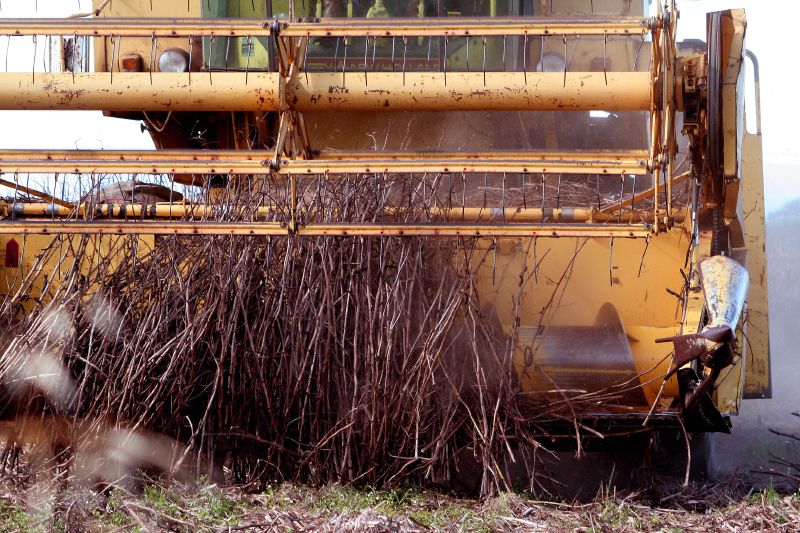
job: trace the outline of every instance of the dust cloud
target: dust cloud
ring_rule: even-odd
[[[799,311],[800,301],[800,200],[796,200],[767,215],[767,259],[768,263],[771,353],[772,399],[744,400],[739,416],[734,418],[732,435],[715,435],[715,460],[717,477],[733,473],[746,474],[751,471],[780,467],[768,462],[776,456],[800,461],[800,443],[771,433],[769,429],[796,434],[800,433],[800,418],[792,416],[791,412],[800,412],[800,357],[797,346],[797,332],[800,325]],[[780,485],[784,481],[777,477],[761,476],[761,483]]]

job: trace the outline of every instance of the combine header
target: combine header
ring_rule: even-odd
[[[675,42],[679,14],[672,0],[660,6],[628,0],[526,0],[371,2],[324,0],[291,3],[242,0],[96,0],[92,16],[67,19],[3,19],[0,31],[11,43],[32,38],[59,45],[62,66],[52,72],[0,72],[0,109],[101,111],[110,116],[140,121],[158,148],[152,151],[0,150],[0,170],[10,198],[0,206],[7,281],[15,269],[28,276],[37,250],[51,242],[49,235],[87,235],[106,246],[120,235],[133,235],[155,249],[170,236],[268,236],[274,238],[446,238],[474,254],[453,253],[452,261],[469,263],[471,282],[486,319],[495,322],[496,341],[508,343],[519,395],[602,399],[582,403],[564,430],[561,418],[536,423],[549,438],[683,427],[692,432],[729,431],[728,415],[737,413],[742,396],[769,396],[769,364],[760,132],[748,133],[744,114],[745,16],[741,9],[712,13],[707,16],[707,42]],[[24,186],[27,173],[80,183],[82,193],[60,198]],[[354,216],[347,197],[367,182],[378,197],[351,200],[375,205],[371,216]],[[130,180],[118,195],[100,193],[110,175]],[[144,193],[156,181],[167,185],[154,196]],[[25,256],[17,260],[14,246],[25,241]],[[56,283],[55,272],[38,272]]]

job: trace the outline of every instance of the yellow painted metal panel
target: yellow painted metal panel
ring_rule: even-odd
[[[348,75],[325,73],[309,73],[293,80],[287,88],[290,105],[298,111],[317,110],[327,111],[488,110],[642,110],[650,107],[651,86],[649,73],[608,73],[607,80],[602,72],[572,73],[565,77],[558,73],[497,73],[416,73],[352,73]],[[0,73],[0,109],[60,109],[136,111],[275,111],[281,108],[278,74],[261,72],[178,73],[39,73],[34,75],[18,73]]]
[[[142,257],[154,248],[155,242],[153,235],[138,235],[134,238],[109,235],[99,236],[68,236],[11,234],[0,236],[0,250],[6,251],[6,245],[12,240],[17,241],[19,252],[19,262],[17,267],[7,267],[3,256],[3,261],[0,265],[0,294],[7,295],[17,291],[27,276],[32,276],[28,298],[23,300],[24,311],[29,312],[35,307],[45,303],[51,298],[51,290],[59,285],[71,275],[73,260],[77,259],[72,255],[75,250],[83,249],[84,252],[77,260],[80,272],[88,272],[92,267],[104,262],[117,261],[124,255]],[[44,250],[52,247],[53,251],[44,261],[38,259]],[[126,254],[118,254],[114,251],[124,249]],[[90,287],[87,294],[91,294],[97,287]],[[116,266],[113,262],[110,266],[112,271]],[[85,244],[84,249],[80,245],[81,241]]]
[[[276,110],[280,107],[278,97],[278,74],[250,72],[245,84],[245,73],[217,73],[211,80],[207,74],[195,73],[190,77],[185,73],[137,73],[106,72],[73,74],[67,73],[37,73],[34,77],[29,74],[0,73],[0,109],[107,110],[110,106],[115,111],[199,111],[203,110],[226,111],[244,110],[255,111]]]
[[[768,306],[768,289],[766,243],[766,229],[764,203],[764,184],[761,135],[745,134],[742,152],[742,185],[745,238],[747,253],[747,266],[750,277],[750,288],[747,299],[746,324],[746,338],[743,342],[746,355],[746,365],[747,369],[744,387],[745,396],[751,398],[771,397],[770,352]]]
[[[519,306],[519,327],[530,333],[553,326],[592,326],[602,305],[609,303],[614,305],[628,334],[628,340],[637,370],[641,372],[652,370],[641,380],[648,383],[644,388],[645,397],[652,402],[666,370],[668,347],[652,342],[655,338],[677,334],[680,330],[681,319],[680,302],[663,288],[679,293],[684,285],[680,273],[689,243],[684,227],[679,226],[654,238],[648,242],[614,239],[612,250],[610,239],[533,240],[529,239],[497,239],[495,252],[493,241],[486,241],[476,277],[479,298],[488,313],[496,314],[506,336],[513,335],[515,307]],[[538,381],[524,372],[525,350],[535,348],[529,334],[519,339],[514,355],[523,389],[541,387]],[[677,395],[676,383],[671,380],[665,390],[665,399]],[[520,272],[527,263],[529,282],[520,290]],[[538,272],[534,277],[532,270],[534,264],[538,264]]]
[[[317,73],[300,76],[293,82],[291,89],[296,99],[294,106],[299,110],[387,111],[396,110],[552,110],[557,111],[599,109],[606,110],[649,110],[651,94],[650,73],[607,73],[607,83],[603,72],[559,73],[441,73],[400,73]]]

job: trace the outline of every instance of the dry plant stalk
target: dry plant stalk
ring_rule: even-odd
[[[69,467],[88,462],[82,479],[101,478],[112,483],[126,469],[153,462],[164,470],[223,471],[234,482],[260,488],[273,480],[301,480],[312,483],[343,482],[377,485],[412,483],[450,486],[476,464],[481,496],[509,489],[508,467],[523,465],[535,485],[533,460],[540,446],[533,432],[540,420],[569,419],[580,441],[575,405],[619,398],[622,389],[559,396],[556,402],[520,394],[511,360],[515,339],[505,335],[479,300],[473,272],[492,255],[475,241],[400,237],[157,237],[151,250],[137,237],[111,238],[113,245],[98,248],[96,239],[84,237],[54,237],[15,294],[7,296],[0,310],[5,328],[4,352],[0,358],[6,420],[57,419],[71,421],[66,434],[49,440],[50,463]],[[452,178],[421,175],[411,179],[380,176],[344,176],[332,187],[326,177],[310,181],[300,193],[300,222],[341,220],[402,222],[427,219],[431,210],[468,197],[466,189],[454,190]],[[271,180],[261,184],[241,179],[213,200],[218,220],[249,221],[258,206],[274,206],[274,220],[289,220],[286,183]],[[18,475],[24,432],[17,424],[2,435],[7,444],[0,463],[7,475]],[[534,276],[533,267],[522,263],[518,294]],[[36,295],[42,295],[28,316],[18,319],[20,307]],[[50,268],[52,281],[43,289],[37,276]],[[167,435],[184,445],[172,447],[155,435]],[[105,445],[116,451],[104,459],[97,450]],[[528,201],[521,194],[510,206]]]
[[[334,481],[381,484],[411,480],[430,484],[445,483],[464,456],[472,456],[483,468],[481,491],[486,494],[505,488],[502,456],[523,427],[515,422],[515,389],[509,343],[496,343],[497,334],[481,314],[470,271],[475,265],[473,243],[434,239],[386,238],[223,237],[159,238],[151,251],[135,238],[120,238],[106,256],[99,257],[90,238],[54,238],[18,291],[2,304],[7,345],[0,361],[0,378],[6,385],[6,418],[38,416],[72,420],[72,438],[97,441],[99,432],[86,432],[87,421],[97,421],[93,426],[145,430],[173,437],[187,446],[169,457],[173,464],[225,471],[238,483],[262,485],[273,479],[301,479],[315,483]],[[386,215],[386,180],[349,180],[345,188],[307,195],[309,204],[324,201],[315,211],[362,221]],[[234,189],[220,204],[221,219],[247,220],[247,207],[284,199],[280,185],[274,184],[262,198]],[[21,304],[37,292],[35,273],[56,261],[61,275],[44,290],[48,297],[21,321],[16,318]],[[22,438],[7,436],[6,473],[12,473]],[[400,221],[420,214],[398,205],[391,214]],[[64,437],[61,447],[80,447]],[[63,452],[56,462],[71,460]]]

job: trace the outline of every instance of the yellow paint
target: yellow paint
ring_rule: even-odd
[[[123,17],[138,18],[142,17],[163,18],[199,18],[201,14],[201,4],[207,0],[181,0],[163,1],[153,0],[151,10],[149,1],[133,0],[115,0],[107,4],[100,17]],[[95,72],[107,72],[110,68],[112,55],[114,51],[114,70],[119,72],[118,58],[126,54],[139,54],[143,59],[143,71],[149,71],[151,67],[150,59],[152,46],[151,38],[125,38],[113,45],[109,37],[95,38],[94,68]],[[158,54],[169,48],[177,47],[189,51],[189,39],[177,38],[160,38],[157,42],[158,46],[153,71],[157,71]],[[193,63],[199,64],[200,56],[202,52],[201,39],[197,37],[193,54]],[[92,4],[94,9],[98,9],[105,0],[93,0]]]
[[[17,268],[5,268],[5,256],[0,264],[0,293],[5,297],[15,294],[20,288],[27,277],[32,276],[26,298],[22,299],[22,312],[26,314],[49,301],[52,297],[54,289],[68,279],[77,259],[78,271],[88,274],[100,265],[110,265],[109,271],[113,271],[119,264],[121,257],[128,256],[144,257],[156,245],[153,235],[138,235],[134,240],[129,237],[76,235],[64,236],[36,235],[0,235],[0,247],[4,257],[7,243],[13,239],[19,244],[19,263]],[[72,251],[81,247],[81,243],[85,243],[84,253],[76,259]],[[46,260],[38,260],[45,249],[52,249],[53,253],[46,255]],[[86,290],[90,295],[98,286],[92,286]]]
[[[764,206],[764,184],[761,133],[744,135],[742,166],[743,201],[745,237],[747,253],[747,266],[750,277],[750,288],[747,301],[746,314],[746,339],[743,343],[747,372],[744,386],[746,395],[750,397],[764,397],[771,393],[769,333],[767,263],[766,250],[766,230]]]
[[[539,327],[592,325],[601,307],[608,302],[615,306],[625,329],[636,370],[646,374],[642,379],[646,401],[653,404],[661,384],[657,377],[666,373],[670,344],[655,344],[656,338],[698,331],[702,326],[704,299],[699,287],[689,293],[684,315],[679,300],[665,290],[681,293],[689,243],[688,222],[651,239],[645,255],[645,240],[620,239],[610,240],[570,238],[557,239],[503,238],[482,241],[474,261],[477,292],[486,316],[496,316],[504,335],[512,336],[518,327],[537,332]],[[751,395],[767,390],[769,378],[766,260],[764,253],[763,183],[760,136],[742,136],[738,66],[743,44],[745,21],[743,11],[735,10],[726,13],[723,23],[724,56],[734,61],[725,65],[723,94],[724,163],[727,176],[741,178],[726,199],[726,216],[734,228],[741,226],[751,284],[748,302],[747,347],[745,361],[725,371],[714,398],[723,413],[737,413],[743,387]],[[387,132],[382,144],[415,152],[432,148],[475,151],[482,138],[473,132],[481,130],[486,118],[472,121],[461,113],[419,113],[398,119],[396,114],[357,111],[378,108],[384,102],[359,104],[354,94],[379,90],[393,92],[392,107],[399,110],[418,104],[414,86],[424,75],[408,74],[404,76],[347,72],[348,95],[329,97],[325,109],[338,111],[333,121],[329,113],[309,112],[304,114],[312,137],[325,149],[375,149],[380,143],[362,132]],[[575,108],[613,109],[613,99],[636,84],[616,85],[616,71],[646,71],[650,56],[649,43],[639,51],[637,39],[605,41],[602,37],[568,41],[566,51],[562,39],[530,37],[523,48],[530,80],[519,74],[501,76],[505,87],[512,81],[524,92],[529,81],[543,82],[536,90],[549,89],[563,97],[574,81],[560,73],[535,78],[533,74],[544,52],[566,56],[570,73],[595,71],[594,77],[579,82],[587,102]],[[502,49],[495,38],[484,47],[481,37],[451,39],[445,64],[454,71],[469,68],[480,77],[485,58],[490,71],[502,61]],[[642,3],[619,0],[558,0],[538,4],[551,15],[585,15],[593,7],[594,13],[642,16]],[[293,91],[307,102],[338,87],[341,73],[330,74],[315,87],[299,76]],[[520,336],[513,351],[523,390],[541,386],[525,374],[524,351],[535,349],[536,337]],[[482,77],[462,78],[449,71],[447,90],[484,90]],[[253,9],[249,1],[231,2],[226,16],[265,17],[263,2]],[[106,16],[142,16],[142,2],[116,0]],[[151,39],[129,39],[122,42],[122,53],[139,52],[147,70]],[[517,137],[527,139],[527,125],[520,113],[497,114],[510,130],[519,129]],[[176,16],[183,0],[156,2],[152,16]],[[262,69],[267,59],[264,43],[256,40],[249,67]],[[322,1],[293,3],[296,17],[321,12]],[[111,45],[107,39],[97,56],[97,71],[108,71]],[[244,68],[247,59],[239,45],[232,46],[229,67]],[[692,264],[709,254],[710,234],[702,233]],[[640,94],[627,97],[640,108],[649,107],[651,83],[649,71],[640,73],[647,78],[647,103]],[[27,238],[29,250],[41,249],[51,238],[38,236]],[[273,3],[274,16],[288,16],[289,4],[285,1]],[[663,397],[669,400],[678,394],[674,378],[664,386]],[[201,16],[201,0],[191,0],[185,16]],[[547,148],[563,148],[563,140],[552,134],[544,140]],[[180,46],[188,50],[188,41],[162,39],[159,47]],[[101,256],[100,249],[114,245],[107,236],[98,240],[98,252],[87,259]],[[429,109],[440,109],[447,96],[440,92]],[[492,16],[498,13],[496,1],[484,6]],[[527,280],[520,286],[520,274],[527,264]],[[555,125],[557,120],[543,114],[542,122]],[[418,128],[417,124],[435,124],[441,128]],[[442,128],[449,133],[443,140],[436,131]],[[521,141],[517,149],[531,148]],[[503,92],[497,99],[504,100],[510,96]],[[495,81],[489,72],[489,89]]]
[[[688,239],[684,227],[678,227],[651,240],[645,255],[645,241],[638,240],[615,239],[612,257],[609,240],[558,239],[552,240],[539,239],[536,243],[531,239],[498,239],[496,261],[491,242],[485,242],[483,248],[485,255],[477,271],[477,287],[481,303],[489,313],[496,314],[506,335],[512,336],[515,310],[518,301],[520,326],[531,329],[551,326],[592,326],[600,308],[608,301],[615,306],[626,330],[637,370],[648,373],[641,382],[647,382],[665,374],[669,362],[656,365],[671,349],[669,345],[656,345],[652,340],[680,332],[681,319],[679,301],[664,288],[680,293],[684,281],[679,272],[688,247]],[[535,260],[540,265],[537,275],[530,278],[520,291],[520,271],[527,263],[529,276]],[[525,366],[521,362],[526,346],[521,338],[514,353],[518,369]],[[646,396],[651,402],[662,382],[658,380],[644,387]],[[538,388],[536,381],[523,373],[520,377],[524,389]],[[665,397],[673,396],[678,392],[673,380],[665,389]],[[536,350],[535,341],[527,349]]]

